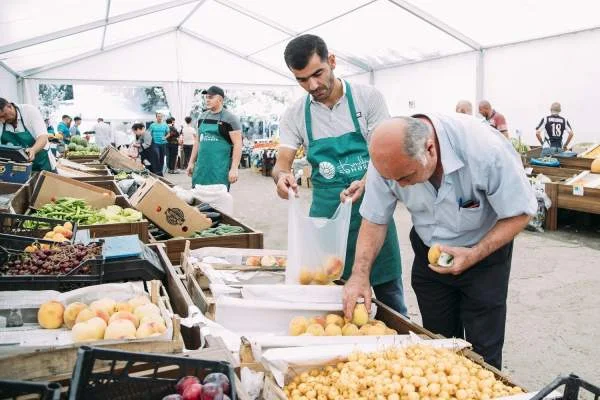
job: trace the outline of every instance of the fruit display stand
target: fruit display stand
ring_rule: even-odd
[[[583,212],[587,213],[600,214],[600,188],[593,188],[583,187],[583,191],[578,191],[575,186],[562,183],[551,182],[545,184],[545,191],[552,202],[552,206],[548,210],[546,217],[545,228],[550,231],[557,230],[557,223],[558,209],[565,209]]]
[[[50,380],[55,381],[70,377],[77,358],[77,350],[81,343],[75,343],[65,338],[64,333],[56,330],[42,330],[45,335],[37,336],[33,334],[35,324],[29,324],[28,334],[23,336],[21,343],[8,346],[3,346],[0,352],[0,379]],[[139,339],[101,340],[88,342],[95,346],[135,352],[168,353],[180,353],[183,348],[183,344],[180,333],[179,316],[173,313],[168,294],[164,286],[158,281],[148,282],[151,302],[160,308],[162,316],[166,323],[167,331],[159,336]],[[141,282],[124,284],[109,284],[96,287],[89,287],[84,295],[88,299],[92,297],[99,298],[122,288],[137,288],[135,293],[141,293],[144,289]],[[22,316],[26,323],[28,319],[34,318],[38,311],[25,309]],[[38,295],[34,292],[28,292],[30,296],[38,296],[44,293],[47,299],[56,298],[51,292],[43,292]],[[11,343],[11,338],[6,336],[6,330],[15,328],[3,328],[3,340]],[[46,339],[50,337],[57,337],[55,343]],[[82,294],[81,289],[73,293],[77,296]],[[4,308],[9,308],[9,304],[5,304]],[[37,297],[38,304],[41,297]],[[167,318],[172,314],[172,319]]]
[[[184,277],[185,284],[194,304],[209,318],[214,319],[215,307],[214,297],[208,285],[209,281],[202,271],[201,268],[192,261],[192,256],[200,260],[205,257],[221,257],[225,258],[233,256],[242,258],[271,256],[279,258],[286,256],[286,252],[281,250],[254,249],[238,248],[224,248],[210,247],[197,249],[191,252],[189,247],[186,246],[180,255],[181,261],[179,267]],[[272,268],[254,267],[251,270],[256,271],[263,270],[269,274],[268,279],[273,280],[273,275],[282,274],[286,269],[279,267]],[[234,266],[229,268],[225,266],[220,266],[220,268],[226,268],[230,271],[240,270],[243,266]],[[284,276],[281,276],[281,283],[283,283]],[[245,271],[250,271],[248,267]]]
[[[561,168],[566,168],[584,170],[589,170],[594,159],[593,158],[579,157],[566,157],[554,156],[559,162]],[[542,148],[540,147],[536,147],[527,152],[523,157],[524,159],[524,164],[529,164],[531,158],[538,158],[541,156]]]
[[[186,247],[186,242],[189,242],[189,249],[192,250],[207,247],[263,249],[263,233],[254,229],[243,223],[221,212],[221,218],[220,222],[229,225],[242,227],[245,231],[242,233],[223,236],[196,238],[176,238],[165,240],[157,240],[151,237],[150,242],[165,243],[167,254],[172,263],[177,263],[180,261],[182,253]]]

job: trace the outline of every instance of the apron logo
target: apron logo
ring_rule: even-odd
[[[335,176],[335,169],[334,165],[326,161],[323,161],[319,163],[319,172],[324,178],[329,180],[334,178]]]

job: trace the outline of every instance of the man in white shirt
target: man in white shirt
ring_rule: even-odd
[[[98,118],[97,123],[93,128],[95,135],[95,142],[98,147],[102,150],[106,147],[110,145],[115,145],[115,139],[112,130],[110,126],[104,122],[103,118]]]

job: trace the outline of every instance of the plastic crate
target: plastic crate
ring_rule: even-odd
[[[72,231],[73,235],[69,242],[73,241],[77,232],[77,223],[65,220],[54,219],[17,214],[4,213],[0,213],[0,237],[3,247],[13,248],[10,243],[10,239],[14,237],[22,237],[32,239],[42,239],[44,235],[58,225],[63,225],[67,222],[71,222],[73,226]],[[44,243],[53,243],[51,240]],[[21,250],[23,249],[14,248],[16,250]]]
[[[29,382],[25,381],[4,380],[0,380],[0,399],[16,399],[22,396],[26,396],[27,399],[52,400],[59,400],[61,396],[61,385],[57,383]]]
[[[187,375],[197,376],[201,379],[211,372],[221,372],[228,376],[230,383],[230,399],[236,400],[235,377],[233,369],[228,362],[220,361],[210,361],[201,359],[159,355],[143,353],[135,353],[82,346],[78,351],[78,357],[73,372],[68,400],[102,400],[106,399],[117,400],[160,400],[166,395],[176,393],[175,386],[179,379]]]
[[[64,292],[87,286],[96,285],[103,283],[104,277],[104,259],[101,255],[95,258],[86,260],[67,274],[61,275],[4,275],[0,274],[0,291],[29,290],[55,290],[60,292]],[[9,250],[6,249],[0,246],[0,265],[4,265],[9,259],[9,257],[22,253],[21,251]],[[37,241],[24,238],[13,238],[14,241],[21,241],[20,248],[23,248]],[[89,267],[89,272],[85,274],[81,273],[82,268]]]
[[[596,400],[600,399],[600,387],[591,384],[583,380],[576,375],[571,374],[567,376],[558,376],[555,380],[532,397],[531,400],[541,400],[546,398],[551,393],[558,388],[564,385],[564,390],[562,398],[564,400],[579,400],[580,390],[582,389],[592,395],[585,398],[593,398]]]

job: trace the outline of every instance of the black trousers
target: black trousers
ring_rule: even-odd
[[[167,143],[166,146],[167,166],[168,170],[175,170],[176,168],[176,163],[179,145],[177,144]]]
[[[415,256],[412,268],[412,287],[415,292],[425,328],[435,333],[448,337],[463,338],[471,343],[475,352],[483,356],[485,361],[498,369],[502,367],[502,348],[504,343],[506,316],[506,301],[512,256],[513,242],[507,244],[459,276],[437,274],[428,267],[427,254],[429,249],[417,234],[413,227],[410,233],[410,239]]]
[[[190,160],[193,147],[193,145],[186,145],[184,144],[183,146],[184,160],[182,163],[182,167],[185,168],[187,168]]]

